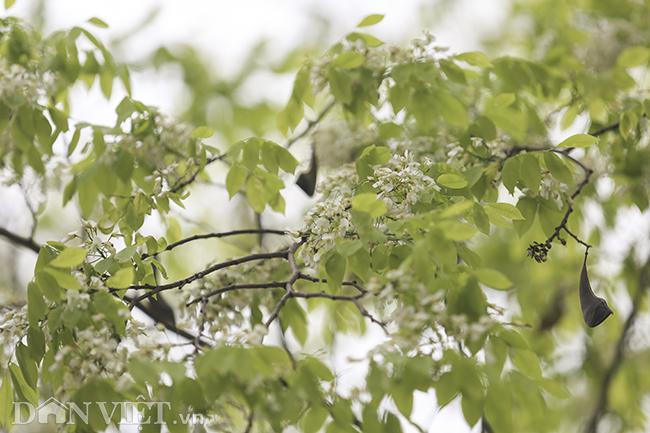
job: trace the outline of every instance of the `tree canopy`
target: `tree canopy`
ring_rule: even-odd
[[[290,432],[331,433],[428,431],[414,419],[414,395],[435,393],[429,411],[458,401],[467,425],[483,432],[640,431],[647,429],[650,347],[643,331],[650,274],[647,227],[639,226],[636,239],[619,242],[618,255],[610,250],[616,231],[632,213],[647,215],[650,179],[648,72],[650,64],[650,2],[637,0],[515,0],[505,24],[484,45],[484,51],[454,52],[438,44],[431,33],[399,46],[382,42],[372,30],[385,16],[371,14],[331,47],[299,46],[273,72],[296,75],[285,106],[247,102],[238,92],[260,66],[254,60],[266,47],[258,45],[233,79],[217,78],[206,59],[193,47],[161,47],[139,65],[121,61],[98,34],[107,24],[99,18],[44,36],[35,25],[10,15],[0,19],[0,176],[3,186],[23,188],[33,219],[31,234],[0,228],[0,238],[38,256],[28,284],[14,299],[4,295],[0,326],[0,424],[9,430],[17,416],[15,402],[38,404],[52,397],[62,402],[150,401],[170,403],[161,423],[142,423],[142,431]],[[143,65],[149,68],[179,67],[189,97],[176,113],[166,113],[132,97],[130,71]],[[363,358],[348,361],[364,366],[362,384],[341,388],[331,355],[340,336],[369,339],[377,341]],[[74,91],[99,88],[107,100],[122,95],[111,124],[96,124],[71,115]],[[219,231],[194,220],[192,211],[211,204],[205,187],[223,190],[236,205],[222,210],[232,226]],[[87,418],[77,415],[65,430],[96,433],[120,422],[119,410],[106,417],[93,405]],[[52,201],[73,217],[75,231],[67,233],[56,212],[45,209]],[[278,227],[273,215],[299,212],[298,227]],[[209,415],[212,423],[196,426],[183,421],[183,414]],[[205,263],[182,260],[183,249],[196,248]]]

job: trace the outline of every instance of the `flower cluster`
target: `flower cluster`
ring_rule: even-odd
[[[267,331],[266,327],[260,325],[259,321],[253,320],[253,311],[254,305],[273,305],[273,293],[280,289],[238,290],[229,291],[216,296],[208,297],[211,292],[237,284],[248,284],[262,282],[277,281],[286,279],[287,267],[285,262],[269,260],[260,262],[249,263],[223,269],[202,281],[200,285],[194,285],[183,291],[182,298],[183,304],[192,303],[182,310],[182,326],[189,329],[195,329],[203,335],[211,339],[233,343],[242,344],[252,342],[259,343]]]
[[[307,239],[300,251],[300,255],[307,265],[316,268],[322,256],[333,248],[337,239],[355,237],[356,232],[351,221],[351,201],[358,179],[352,166],[345,166],[340,170],[323,180],[319,188],[323,195],[323,199],[314,205],[305,217],[304,228],[300,234]]]
[[[94,377],[103,376],[114,378],[119,378],[125,374],[128,357],[128,349],[114,337],[109,327],[91,326],[77,332],[74,345],[66,345],[61,347],[55,356],[54,362],[50,368],[54,372],[61,372],[63,377],[62,390],[74,390],[79,383]],[[101,322],[102,317],[92,317],[96,321]]]
[[[389,210],[389,214],[396,217],[404,217],[412,214],[412,206],[416,204],[423,194],[439,189],[434,180],[425,173],[426,165],[431,163],[427,158],[423,163],[414,160],[408,152],[403,155],[394,155],[388,163],[375,168],[373,175],[370,179],[373,187],[378,191],[378,195],[386,204]]]
[[[26,306],[22,306],[15,308],[8,308],[0,310],[0,340],[2,349],[0,351],[0,365],[5,366],[12,355],[15,346],[27,333],[28,323]]]
[[[36,72],[27,69],[21,65],[17,64],[10,64],[5,61],[0,61],[0,100],[10,108],[15,109],[26,104],[32,105],[36,104],[38,99],[45,94],[44,85],[47,84],[41,75]]]

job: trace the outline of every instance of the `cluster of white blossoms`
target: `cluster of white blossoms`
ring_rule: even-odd
[[[261,282],[278,281],[286,278],[286,271],[280,267],[287,267],[286,262],[275,260],[257,261],[223,269],[203,280],[200,285],[193,285],[184,290],[181,298],[184,304],[194,302],[182,310],[180,321],[182,327],[189,329],[195,329],[204,336],[215,340],[224,341],[231,344],[243,344],[251,342],[259,343],[268,330],[265,326],[260,327],[252,319],[252,309],[254,305],[274,305],[271,295],[283,289],[255,289],[249,290],[243,289],[229,291],[216,296],[208,297],[211,292],[237,284],[247,284]]]
[[[62,346],[55,355],[54,362],[50,368],[53,373],[63,374],[62,391],[65,395],[66,390],[73,390],[86,380],[100,376],[112,378],[118,378],[126,374],[128,357],[129,353],[125,345],[120,343],[114,336],[110,327],[102,326],[91,326],[76,333],[75,344]],[[93,317],[94,321],[101,322],[103,317]]]
[[[356,237],[356,231],[351,221],[351,201],[358,178],[351,164],[343,167],[322,181],[319,185],[319,190],[323,195],[322,200],[315,204],[307,214],[304,221],[304,227],[300,234],[307,239],[300,251],[300,255],[307,265],[315,269],[323,256],[335,246],[335,240]]]
[[[4,308],[0,310],[0,345],[3,349],[0,349],[0,365],[6,366],[14,350],[15,345],[27,334],[28,325],[27,310],[27,306],[12,308]]]
[[[45,92],[47,83],[39,73],[27,69],[21,65],[17,64],[10,64],[5,59],[0,62],[0,100],[9,107],[14,109],[26,104],[34,105]]]
[[[376,277],[369,281],[366,288],[375,294],[376,309],[380,319],[388,323],[391,330],[391,339],[374,348],[373,355],[397,351],[415,351],[431,355],[440,355],[446,349],[458,350],[459,343],[465,344],[479,341],[498,323],[498,318],[486,314],[474,321],[464,315],[449,314],[445,299],[447,293],[441,289],[433,291],[415,278],[413,273],[404,267],[389,271],[384,277]]]
[[[378,191],[378,196],[387,204],[389,215],[397,217],[403,217],[412,215],[412,207],[426,194],[430,194],[434,191],[440,191],[434,180],[424,173],[431,165],[430,159],[425,159],[421,162],[413,159],[408,151],[402,155],[394,155],[388,163],[375,168],[374,172],[370,179],[373,187]]]

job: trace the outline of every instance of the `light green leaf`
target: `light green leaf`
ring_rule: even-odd
[[[497,270],[486,268],[482,268],[480,269],[476,269],[474,273],[480,282],[492,288],[499,290],[504,290],[509,288],[513,285],[510,279]]]
[[[132,284],[134,276],[133,268],[129,267],[119,270],[106,281],[107,286],[111,288],[124,289],[128,287]]]
[[[10,8],[15,4],[16,0],[4,0],[4,3],[5,9],[9,9]]]
[[[16,364],[12,363],[9,365],[9,369],[14,387],[17,391],[18,395],[26,401],[37,407],[39,400],[37,391],[29,385],[25,379],[21,370]]]
[[[619,56],[617,60],[617,64],[625,68],[629,68],[637,66],[646,65],[650,59],[650,51],[647,47],[639,46],[626,48]]]
[[[332,61],[332,65],[339,68],[346,69],[351,69],[356,68],[360,66],[364,63],[365,59],[364,55],[360,53],[351,51],[346,51],[341,54]]]
[[[93,18],[88,19],[88,23],[92,24],[100,28],[107,28],[109,27],[107,23],[99,18],[95,17],[91,17]]]
[[[452,189],[460,189],[465,188],[468,184],[467,180],[461,175],[453,173],[446,173],[439,176],[436,181],[441,186]]]
[[[514,206],[508,203],[488,203],[484,205],[484,209],[491,219],[493,215],[500,217],[512,220],[522,220],[525,218],[518,209]]]
[[[536,157],[531,154],[521,154],[520,171],[520,176],[525,186],[535,195],[537,194],[541,180],[541,171]]]
[[[81,289],[81,285],[77,279],[69,273],[67,272],[48,267],[44,271],[54,277],[58,285],[62,288],[68,289],[77,290]]]
[[[234,163],[231,167],[227,175],[225,180],[226,188],[230,198],[232,198],[235,194],[241,190],[245,183],[248,175],[248,171],[242,164]]]
[[[505,161],[502,170],[502,181],[507,190],[512,194],[514,191],[516,186],[519,179],[520,171],[520,164],[518,158],[510,158]]]
[[[49,264],[52,266],[59,268],[66,268],[75,267],[81,264],[84,260],[86,256],[87,252],[84,248],[80,247],[69,247],[64,250],[53,260]]]
[[[246,197],[248,201],[251,206],[257,213],[261,213],[264,209],[266,204],[266,192],[263,183],[255,176],[250,176],[246,183]]]
[[[556,146],[561,147],[588,147],[598,142],[598,138],[588,134],[576,134],[566,139]]]
[[[477,51],[469,52],[459,54],[454,57],[457,59],[463,61],[471,65],[481,67],[488,67],[492,65],[489,59],[484,53]]]
[[[371,14],[362,19],[357,25],[357,27],[365,27],[374,25],[380,22],[384,19],[384,15],[382,14]]]
[[[378,199],[376,193],[362,193],[352,198],[352,209],[362,212],[364,212],[375,218],[383,215],[386,213],[387,209],[385,202],[382,200]]]
[[[512,349],[510,352],[510,358],[517,369],[524,374],[534,379],[538,379],[542,377],[542,373],[539,359],[533,351],[525,349]]]
[[[569,184],[573,181],[573,177],[570,170],[567,166],[562,159],[553,152],[544,152],[544,161],[548,169],[554,177],[562,183]]]
[[[11,418],[13,411],[13,405],[14,401],[13,390],[9,373],[5,372],[3,376],[2,383],[0,387],[0,426],[3,426],[8,429],[11,424]]]
[[[339,286],[343,280],[346,271],[347,263],[347,259],[337,252],[334,252],[327,260],[325,264],[325,269],[327,273],[328,277],[328,282],[331,287],[335,288]]]
[[[209,127],[205,126],[201,126],[197,128],[192,132],[192,137],[201,139],[208,138],[214,135],[214,131]]]

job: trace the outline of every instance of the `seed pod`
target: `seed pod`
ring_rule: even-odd
[[[310,162],[309,171],[301,173],[296,182],[299,187],[309,196],[313,196],[316,187],[317,179],[318,168],[315,149],[312,148],[312,157]]]
[[[591,288],[586,267],[587,254],[586,252],[580,278],[580,289],[579,287],[580,303],[584,320],[587,325],[592,328],[597,326],[613,313],[604,299],[596,296]]]

